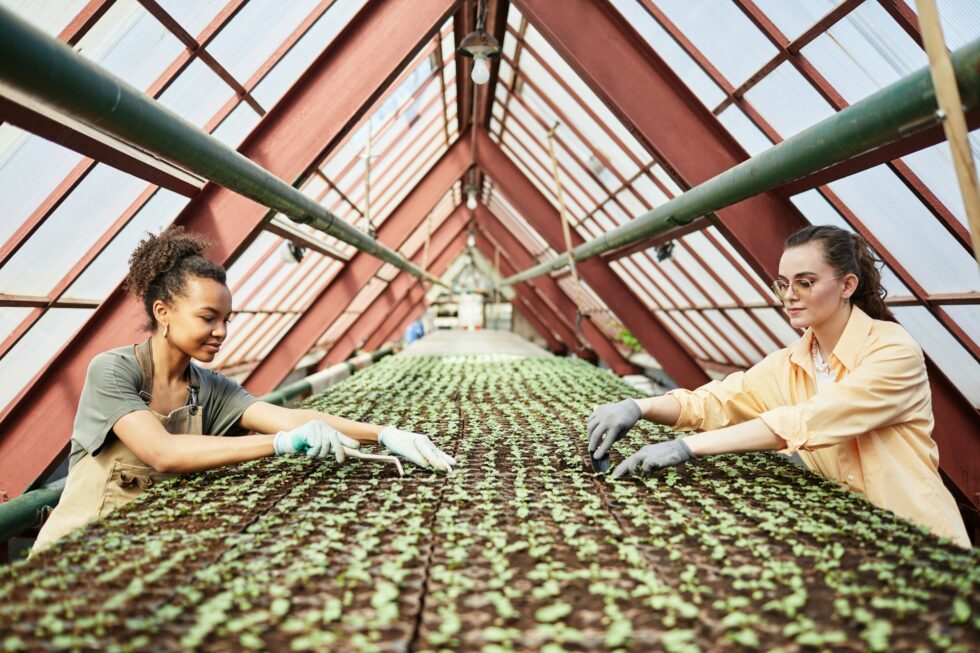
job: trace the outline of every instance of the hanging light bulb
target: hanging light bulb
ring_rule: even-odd
[[[475,85],[483,85],[489,82],[490,76],[490,58],[500,58],[500,46],[496,38],[485,30],[486,10],[486,3],[481,1],[479,5],[476,30],[469,33],[461,42],[456,54],[472,58],[473,62],[471,78]]]
[[[467,198],[466,205],[469,210],[475,210],[477,207],[477,192],[475,187],[471,186],[467,186],[465,190]]]
[[[473,56],[473,64],[471,76],[472,81],[478,85],[483,85],[489,82],[490,76],[490,68],[489,61],[486,55],[482,53],[478,53]]]

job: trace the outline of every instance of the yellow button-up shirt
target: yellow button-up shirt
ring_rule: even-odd
[[[934,534],[952,539],[961,546],[970,547],[968,535],[952,495],[944,485],[938,472],[939,450],[931,435],[934,423],[931,405],[931,394],[922,350],[904,328],[892,322],[873,319],[854,306],[846,326],[828,361],[837,379],[819,393],[811,355],[812,331],[808,329],[797,343],[771,354],[751,368],[693,390],[674,390],[666,393],[680,402],[681,412],[675,430],[713,430],[758,418],[787,443],[785,453],[797,452],[809,468],[827,478],[835,479],[867,497],[871,502],[930,529]]]

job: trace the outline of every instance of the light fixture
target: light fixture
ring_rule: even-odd
[[[476,246],[476,239],[475,234],[472,230],[467,233],[467,247],[471,249]]]
[[[280,256],[285,263],[294,264],[301,262],[305,254],[306,249],[303,247],[291,241],[284,241],[280,250]]]
[[[662,262],[670,257],[675,245],[673,241],[669,241],[664,243],[657,248],[656,257],[658,262]]]
[[[477,29],[466,36],[462,41],[457,51],[458,55],[469,57],[473,59],[471,78],[476,85],[485,85],[490,79],[490,59],[500,58],[500,46],[498,41],[484,29],[486,10],[485,2],[481,2],[478,13]]]
[[[477,189],[471,185],[467,185],[464,190],[467,198],[466,205],[469,210],[475,210],[477,207]]]

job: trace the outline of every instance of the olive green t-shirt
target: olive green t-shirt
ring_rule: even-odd
[[[98,354],[89,365],[74,423],[69,458],[69,469],[88,452],[97,454],[112,433],[113,425],[127,413],[148,409],[148,405],[138,396],[142,386],[142,377],[133,346],[125,346]],[[203,412],[203,433],[207,435],[241,435],[246,432],[238,423],[245,410],[257,399],[231,378],[210,370],[194,366],[200,380],[199,403]]]

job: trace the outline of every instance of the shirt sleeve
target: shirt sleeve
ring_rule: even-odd
[[[246,409],[258,400],[238,383],[229,377],[216,372],[205,370],[198,370],[202,375],[206,374],[211,376],[209,393],[207,397],[202,396],[205,413],[205,433],[211,435],[242,435],[248,432],[239,425],[239,421]]]
[[[884,342],[874,346],[848,375],[813,396],[804,403],[773,408],[760,416],[771,430],[786,441],[788,451],[793,452],[801,448],[814,449],[836,445],[876,429],[907,420],[928,408],[931,398],[923,355],[919,346],[908,342]]]
[[[104,444],[106,437],[118,420],[126,414],[141,410],[148,410],[148,406],[140,397],[141,377],[138,364],[117,351],[106,351],[93,358],[88,368],[73,427],[72,446],[93,454]]]
[[[704,431],[718,429],[757,418],[767,409],[763,396],[773,396],[763,390],[763,384],[772,383],[775,377],[772,369],[779,357],[785,355],[785,349],[771,354],[746,371],[733,373],[719,381],[712,381],[694,390],[676,389],[665,393],[680,403],[681,409],[679,417],[673,428],[680,431],[693,430]]]

